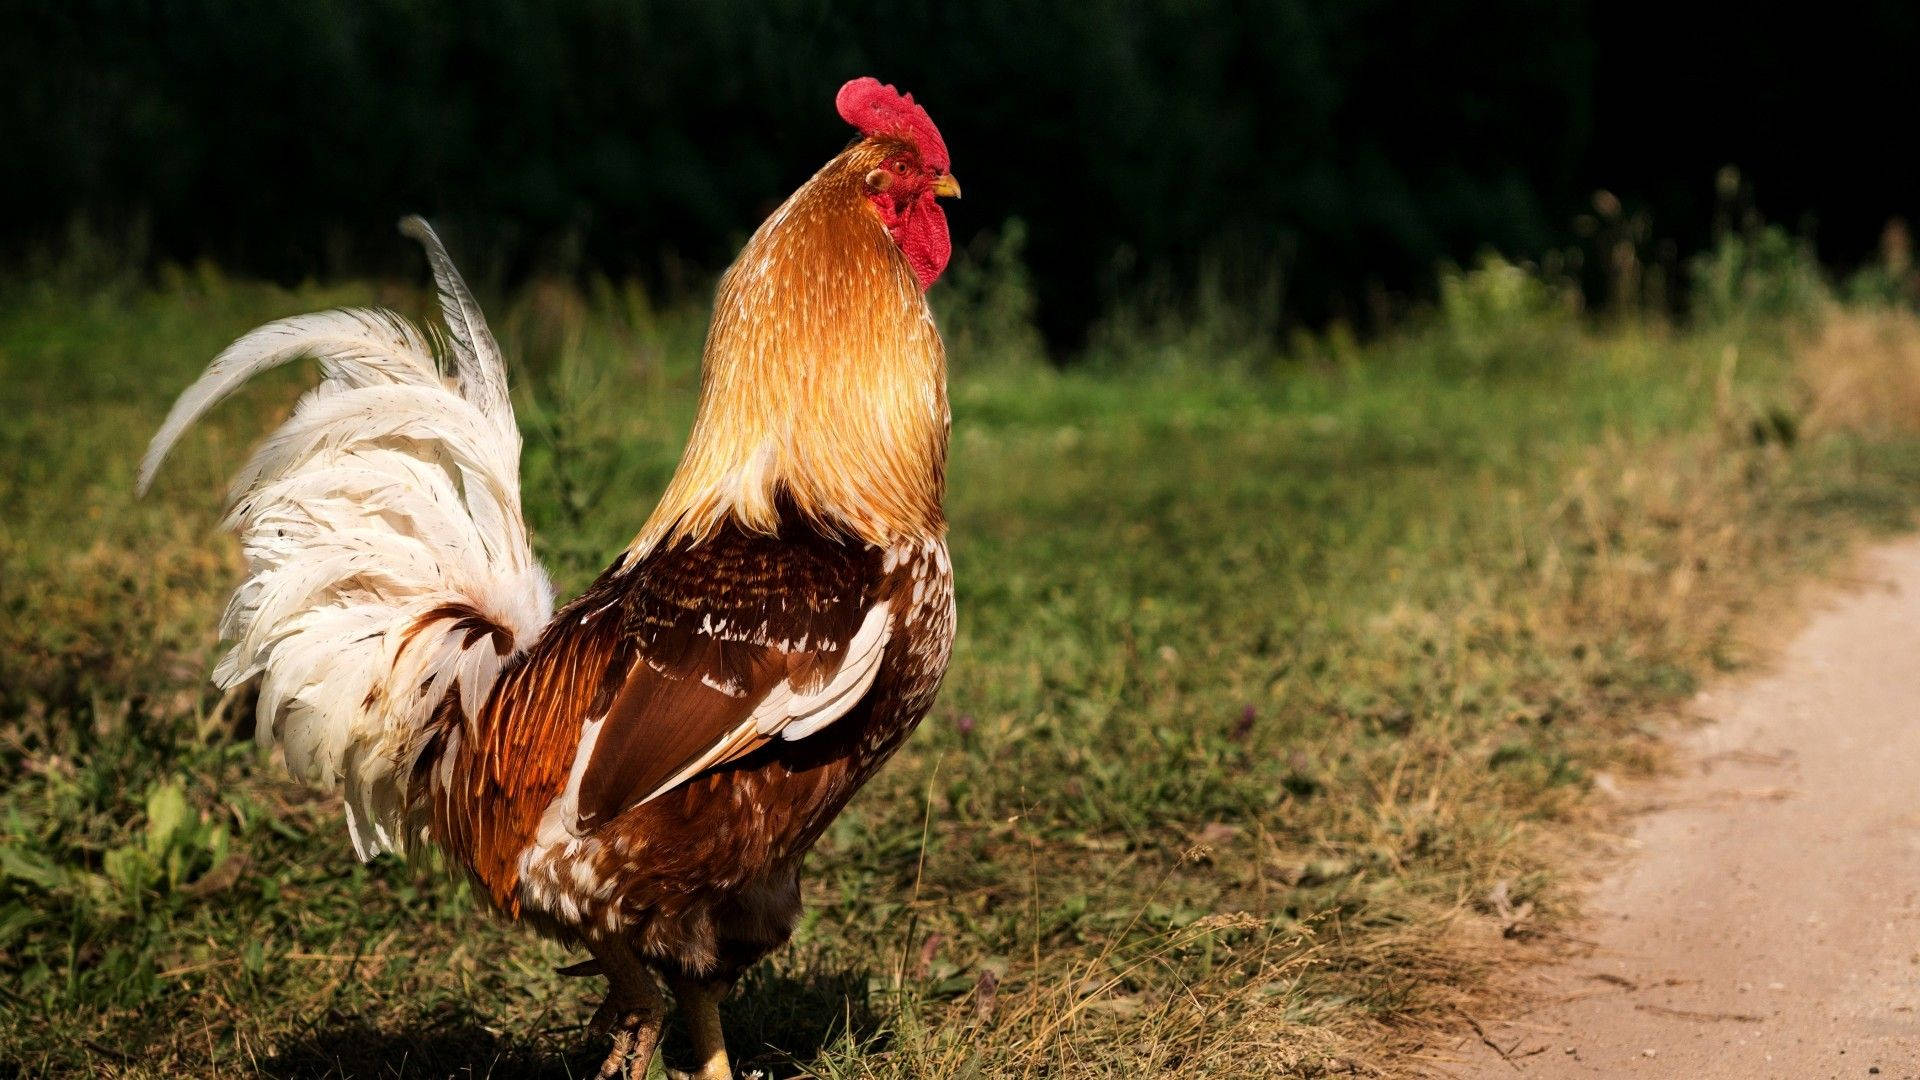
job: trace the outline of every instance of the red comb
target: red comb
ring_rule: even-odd
[[[908,139],[917,146],[924,165],[945,172],[949,167],[948,152],[940,133],[924,109],[915,103],[910,94],[904,94],[872,77],[861,77],[845,83],[836,96],[836,107],[840,116],[866,136],[886,135]]]

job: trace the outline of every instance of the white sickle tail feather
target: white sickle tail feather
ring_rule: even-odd
[[[312,784],[343,787],[350,836],[361,858],[408,847],[421,836],[424,808],[411,805],[409,786],[437,709],[453,686],[466,716],[479,711],[506,660],[532,643],[553,612],[552,585],[534,559],[520,505],[518,431],[512,414],[501,353],[463,281],[428,223],[412,216],[400,228],[425,246],[438,287],[453,371],[444,376],[425,335],[401,316],[378,310],[338,310],[286,318],[256,329],[229,346],[181,396],[143,458],[138,485],[144,493],[162,459],[190,424],[258,372],[304,357],[318,360],[323,377],[234,478],[226,524],[241,537],[248,572],[223,616],[222,635],[234,643],[213,674],[224,689],[261,675],[256,737],[282,747],[290,771]]]

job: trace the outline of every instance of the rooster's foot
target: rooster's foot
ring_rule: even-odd
[[[603,1020],[600,1014],[596,1014],[594,1024],[613,1028],[613,1047],[597,1074],[597,1080],[644,1080],[661,1036],[662,1017],[660,1013],[621,1010],[611,1019]],[[601,1012],[607,1012],[603,1004]]]
[[[665,1011],[665,1002],[652,973],[623,950],[606,955],[609,993],[588,1025],[589,1035],[613,1034],[613,1048],[597,1074],[597,1080],[644,1080],[661,1038]]]

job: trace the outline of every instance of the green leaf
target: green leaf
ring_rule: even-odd
[[[65,883],[67,876],[63,869],[18,848],[10,847],[0,847],[0,872],[9,877],[29,883],[49,891],[55,890]]]
[[[48,915],[17,901],[0,908],[0,948],[9,947],[16,941],[24,938],[27,931],[37,924],[48,920]]]
[[[146,850],[149,856],[157,860],[163,856],[181,830],[191,821],[192,813],[183,789],[176,783],[169,782],[154,789],[148,796],[147,813]]]
[[[102,867],[106,876],[114,885],[121,895],[130,897],[142,891],[152,875],[153,859],[140,846],[126,845],[108,851],[102,859]]]

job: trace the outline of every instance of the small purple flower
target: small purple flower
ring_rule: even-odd
[[[940,933],[932,933],[923,942],[914,971],[914,978],[924,980],[929,976],[941,947],[945,941],[945,935]]]
[[[1257,714],[1254,704],[1247,704],[1243,708],[1240,716],[1231,730],[1230,737],[1234,742],[1243,742],[1249,737],[1256,722]]]
[[[961,713],[956,718],[954,722],[957,732],[963,739],[969,737],[972,733],[976,724],[974,716],[970,713]]]
[[[991,969],[980,971],[974,988],[973,1003],[976,1019],[982,1022],[991,1019],[994,1011],[999,983],[999,978]]]

